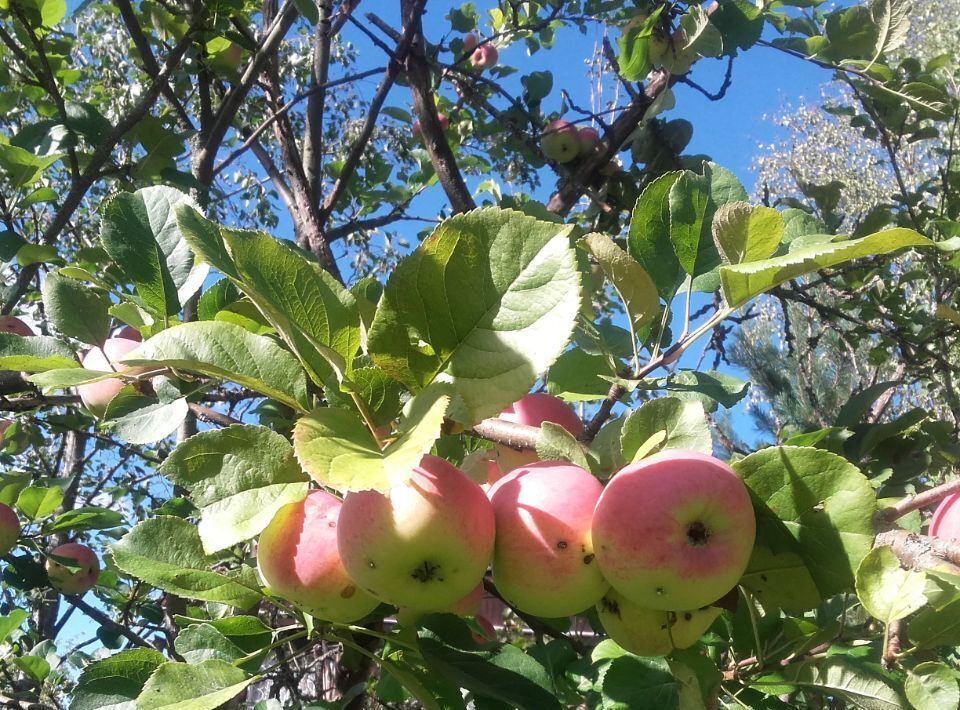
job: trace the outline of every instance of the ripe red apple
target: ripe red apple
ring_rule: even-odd
[[[547,124],[541,138],[541,148],[544,156],[553,161],[560,163],[566,163],[576,158],[580,152],[580,145],[579,134],[576,127],[568,121],[561,119],[557,119]]]
[[[493,510],[483,490],[452,464],[433,455],[425,455],[407,482],[394,486],[385,494],[374,491],[353,492],[347,495],[342,507],[338,529],[338,546],[346,571],[360,586],[382,601],[416,611],[439,611],[456,602],[473,590],[484,574],[492,552],[495,528]]]
[[[592,151],[598,144],[600,140],[599,132],[594,127],[581,127],[578,132],[579,151],[580,155],[585,155]]]
[[[319,618],[330,621],[345,623],[360,619],[374,610],[380,603],[357,586],[344,569],[337,547],[337,528],[342,502],[323,490],[312,490],[304,500],[283,506],[259,537],[257,552],[258,569],[265,584],[272,592]]]
[[[647,609],[628,600],[614,590],[610,590],[596,606],[599,618],[608,636],[626,650],[641,656],[664,656],[676,649],[682,649],[693,645],[706,631],[721,612],[720,608],[714,607],[679,612]]]
[[[12,550],[16,544],[21,532],[21,524],[15,511],[8,505],[0,503],[0,556],[5,555]]]
[[[579,437],[583,431],[583,424],[570,407],[560,399],[545,393],[530,393],[506,408],[499,415],[500,419],[530,426],[539,427],[545,422],[551,422],[560,425],[575,437]],[[539,460],[535,450],[518,450],[497,443],[494,448],[498,471],[494,472],[496,476],[487,482],[492,483],[502,475],[514,469]]]
[[[112,371],[134,374],[147,371],[148,368],[134,368],[116,363],[140,345],[139,341],[126,338],[114,337],[106,340],[102,348],[94,347],[85,354],[81,362],[84,368],[105,372]],[[125,385],[124,380],[117,378],[77,386],[77,391],[85,407],[97,417],[102,417],[109,403]]]
[[[0,316],[0,332],[6,332],[25,337],[36,335],[32,329],[16,316],[6,316]]]
[[[411,131],[413,138],[417,140],[422,140],[422,128],[419,119],[414,121]],[[437,112],[437,118],[442,130],[446,131],[449,125],[449,120],[445,114],[441,112]]]
[[[697,609],[713,603],[736,585],[745,570],[753,549],[756,522],[748,491],[734,471],[722,461],[697,451],[667,450],[621,469],[606,486],[594,513],[592,532],[598,563],[603,574],[619,593],[641,606],[658,610]]]
[[[138,342],[142,342],[143,338],[139,330],[129,325],[125,325],[117,330],[112,337],[137,341]]]
[[[488,492],[496,519],[496,537],[493,560],[493,579],[502,595],[517,609],[537,616],[553,618],[573,615],[595,605],[609,588],[596,563],[591,536],[591,523],[594,509],[603,489],[602,484],[588,471],[569,463],[557,461],[542,461],[514,470],[499,480]]]
[[[946,540],[960,540],[960,494],[952,494],[942,500],[932,516],[928,530],[930,536]]]
[[[49,581],[53,588],[65,594],[82,594],[94,587],[99,577],[100,565],[95,553],[85,545],[77,543],[68,543],[59,546],[50,551],[46,564]],[[73,571],[67,566],[61,564],[54,558],[61,558],[72,561],[80,569]]]
[[[487,69],[495,66],[498,60],[499,56],[498,50],[491,43],[486,43],[476,48],[471,55],[470,60],[471,65],[476,69],[481,70]]]
[[[479,43],[479,36],[475,33],[468,33],[463,40],[463,50],[465,54],[473,52]]]

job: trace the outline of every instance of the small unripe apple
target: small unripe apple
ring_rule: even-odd
[[[140,345],[139,341],[126,338],[107,338],[102,348],[95,347],[88,351],[81,360],[81,364],[88,369],[105,372],[112,371],[135,374],[147,371],[146,367],[136,368],[116,363]],[[97,417],[102,417],[109,403],[125,385],[124,381],[118,378],[114,378],[77,386],[77,391],[85,407]]]
[[[16,316],[0,316],[0,332],[4,332],[26,337],[35,335],[32,329]]]
[[[474,589],[483,576],[491,556],[494,539],[494,514],[489,501],[480,486],[446,460],[426,454],[413,470],[408,481],[392,487],[386,494],[375,491],[351,492],[345,497],[338,527],[338,549],[348,574],[364,589],[382,601],[416,611],[440,611],[455,603]]]
[[[942,500],[932,516],[928,530],[928,535],[948,541],[960,541],[960,494],[952,494]]]
[[[209,56],[207,62],[208,66],[215,72],[229,77],[233,77],[238,73],[243,61],[243,49],[236,43],[231,41],[225,48]]]
[[[721,613],[721,609],[714,607],[679,612],[647,609],[629,600],[611,589],[596,606],[599,618],[608,636],[626,650],[641,656],[664,656],[670,654],[673,650],[687,648],[695,644]]]
[[[576,158],[580,152],[579,134],[576,127],[568,121],[561,119],[557,119],[547,124],[541,138],[541,148],[544,156],[553,161],[560,163],[566,163]]]
[[[583,127],[578,130],[578,138],[580,155],[585,155],[591,152],[598,144],[600,140],[599,132],[594,127]]]
[[[413,138],[417,140],[422,140],[422,128],[419,119],[414,121],[411,131]],[[449,125],[449,120],[445,114],[438,111],[437,116],[438,122],[442,130],[446,131]]]
[[[500,412],[499,418],[504,420],[539,428],[544,422],[551,422],[560,425],[576,438],[583,433],[583,424],[570,407],[557,397],[544,393],[530,393]],[[500,475],[522,466],[540,460],[535,450],[518,450],[497,443],[494,448]]]
[[[695,451],[669,449],[620,469],[606,486],[594,511],[592,536],[601,573],[619,593],[643,607],[662,610],[697,609],[715,602],[736,585],[746,569],[754,544],[756,521],[749,494],[745,485],[727,464],[711,456]]]
[[[479,43],[479,36],[475,33],[468,33],[463,40],[463,49],[465,54],[473,52]]]
[[[50,551],[46,564],[46,568],[50,584],[55,589],[65,594],[82,594],[94,587],[99,577],[100,567],[99,562],[94,552],[85,545],[77,543],[68,543],[59,546]],[[69,567],[61,564],[54,558],[60,558],[72,561],[78,570],[74,571]]]
[[[321,619],[343,623],[358,620],[374,610],[380,603],[357,586],[344,569],[337,546],[337,528],[342,502],[323,490],[312,490],[304,500],[283,506],[259,537],[257,551],[258,568],[262,579],[271,592]]]
[[[475,69],[482,70],[490,68],[496,65],[499,57],[498,49],[490,43],[486,43],[476,48],[471,55],[470,62]]]
[[[493,579],[502,595],[517,609],[541,617],[554,618],[574,615],[596,604],[609,588],[596,562],[591,536],[591,525],[594,509],[603,489],[602,484],[589,472],[573,464],[557,461],[542,461],[514,470],[499,480],[488,492],[496,519],[496,537],[493,560]]]
[[[5,555],[12,550],[16,544],[21,532],[21,524],[15,511],[8,505],[0,503],[0,556]]]

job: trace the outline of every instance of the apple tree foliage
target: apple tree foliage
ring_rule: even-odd
[[[15,508],[24,526],[18,545],[2,562],[0,701],[18,707],[213,709],[222,706],[494,708],[955,707],[960,701],[956,650],[960,643],[960,547],[924,536],[924,512],[943,498],[957,457],[957,422],[923,410],[886,419],[875,403],[892,390],[923,385],[950,410],[958,312],[954,252],[960,248],[960,171],[954,158],[958,96],[946,62],[897,55],[910,31],[911,7],[896,0],[822,10],[813,2],[674,4],[589,0],[448,4],[411,0],[395,4],[301,0],[130,1],[0,0],[3,309],[37,325],[34,337],[0,333],[0,406],[13,421],[5,432],[0,501]],[[867,324],[849,334],[876,362],[904,361],[898,382],[876,382],[849,397],[836,421],[793,431],[757,451],[736,451],[731,463],[751,493],[759,531],[749,568],[698,645],[663,658],[636,656],[616,646],[590,611],[591,635],[569,621],[508,613],[498,642],[476,640],[474,621],[437,613],[398,627],[388,606],[351,626],[313,619],[267,593],[255,571],[253,544],[278,509],[319,485],[337,493],[396,486],[428,451],[469,469],[472,455],[505,437],[489,419],[534,387],[577,403],[587,425],[579,442],[557,426],[507,428],[507,442],[576,463],[605,481],[623,465],[664,449],[733,450],[713,421],[749,394],[749,383],[698,365],[690,347],[707,345],[722,356],[725,338],[771,297],[799,299],[826,319]],[[686,150],[692,126],[660,115],[677,104],[678,83],[713,95],[695,81],[704,62],[726,62],[732,71],[744,52],[782,52],[845,77],[863,99],[851,123],[890,147],[951,136],[937,151],[936,181],[886,204],[845,232],[835,184],[806,186],[815,207],[754,199],[730,171]],[[566,51],[562,36],[601,27],[611,35],[596,59],[619,102],[587,110],[559,91],[567,76],[525,70],[516,56]],[[49,548],[76,539],[95,547],[105,567],[92,594],[61,597],[49,588],[42,563]],[[559,106],[570,120],[600,125],[602,142],[574,163],[550,165],[539,150],[539,136]],[[144,341],[117,372],[82,368],[79,355],[122,324],[138,330]],[[72,387],[113,379],[125,384],[98,421],[81,407]],[[465,62],[462,36],[474,31],[500,49],[502,63],[480,74]],[[831,278],[846,286],[826,302],[811,287]],[[415,246],[402,237],[429,221]]]

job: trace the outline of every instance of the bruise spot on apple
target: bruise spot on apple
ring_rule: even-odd
[[[424,560],[422,564],[414,568],[411,573],[411,577],[416,580],[424,583],[435,580],[442,582],[443,578],[438,576],[440,572],[440,566],[433,563],[428,560]]]
[[[691,621],[693,617],[692,613],[690,612],[685,612],[684,615],[684,619],[687,621]]]
[[[700,521],[695,521],[688,526],[687,531],[687,538],[691,545],[695,546],[702,546],[706,544],[710,537],[710,532],[706,526]]]
[[[592,554],[588,554],[583,557],[583,562],[586,566],[587,565],[591,564],[594,560],[595,559],[595,555],[591,553]]]
[[[331,528],[336,528],[337,524],[336,521],[329,521],[328,523],[328,527]]]
[[[618,603],[616,601],[612,600],[607,597],[603,597],[601,601],[602,606],[604,611],[613,615],[620,617],[620,611]]]
[[[341,590],[340,594],[341,598],[348,599],[354,596],[356,592],[356,588],[352,585],[348,585]]]

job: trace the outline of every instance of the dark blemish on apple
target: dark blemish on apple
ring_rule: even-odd
[[[372,559],[368,559],[367,564],[368,568],[371,569],[376,569],[376,565],[374,561]]]
[[[595,555],[593,554],[588,554],[583,557],[583,563],[588,565],[591,564],[595,557]]]
[[[688,541],[694,546],[701,546],[706,544],[710,537],[710,532],[706,526],[700,521],[695,521],[689,525],[686,532]]]
[[[424,583],[436,579],[441,567],[426,560],[422,564],[415,568],[411,573],[412,578]],[[441,577],[438,581],[443,581]]]
[[[684,615],[684,619],[687,621],[691,621],[693,617],[693,615],[689,612],[685,612]]]
[[[342,589],[340,594],[341,598],[348,599],[352,597],[356,593],[356,588],[352,585],[348,585]]]
[[[620,617],[620,611],[618,603],[606,597],[604,597],[601,601],[604,611],[617,616]]]
[[[761,574],[760,577],[762,581],[767,582],[768,580],[766,575],[765,574]]]
[[[662,595],[665,594],[665,589],[661,587],[657,587],[654,592],[658,595]]]
[[[328,523],[328,527],[331,528],[336,528],[337,523],[335,522],[337,521],[329,521]]]
[[[562,540],[557,542],[557,548],[562,550],[567,548],[569,544],[565,541]]]

